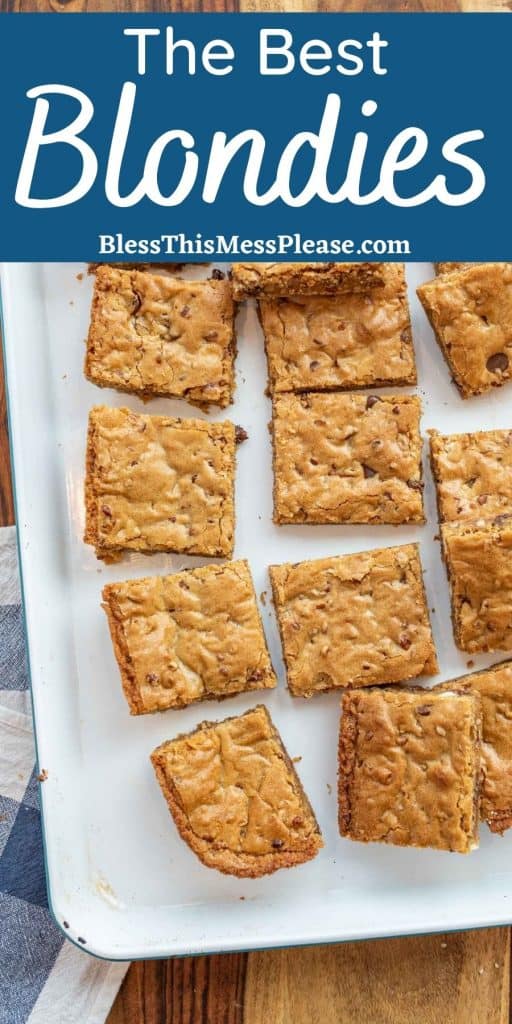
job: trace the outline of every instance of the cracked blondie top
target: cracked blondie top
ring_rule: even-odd
[[[264,334],[268,364],[270,389],[273,393],[314,389],[355,388],[374,386],[416,384],[416,371],[405,278],[404,264],[382,264],[384,285],[369,291],[327,296],[263,299],[259,303],[260,318]]]
[[[383,263],[357,262],[278,263],[261,262],[259,263],[234,263],[232,267],[232,280],[234,299],[239,300],[254,296],[331,295],[342,292],[363,291],[381,285],[383,281]]]
[[[299,563],[270,566],[270,575],[289,688],[293,696],[311,697],[314,693],[335,688],[400,682],[422,675],[434,675],[438,669],[425,595],[418,545],[413,544]]]
[[[457,521],[512,512],[512,430],[499,430],[444,436],[433,429],[430,433],[431,462],[437,493],[440,521]]]
[[[107,615],[116,657],[120,668],[124,691],[133,715],[186,706],[196,701],[225,698],[237,693],[274,687],[276,680],[268,652],[248,563],[242,560],[222,565],[209,566],[173,574],[110,584],[103,588],[104,609]]]
[[[384,842],[400,846],[427,847],[467,854],[478,846],[478,808],[480,773],[480,725],[479,702],[471,694],[460,691],[397,690],[351,691],[343,695],[339,747],[339,826],[341,835],[360,842]]]
[[[90,411],[87,447],[85,491],[86,517],[85,542],[95,546],[98,557],[112,561],[125,551],[152,552],[163,551],[212,556],[231,556],[234,540],[235,426],[229,422],[213,423],[136,414],[128,409],[99,406]]]
[[[464,685],[480,697],[482,720],[482,748],[481,752],[483,775],[481,788],[480,809],[482,819],[486,821],[491,831],[500,834],[512,826],[512,661],[506,661],[479,672],[470,674],[445,685]]]
[[[149,397],[159,395],[186,399],[198,405],[214,404],[225,408],[232,400],[234,385],[234,360],[235,352],[234,319],[235,309],[229,280],[184,281],[178,278],[133,270],[121,270],[108,265],[97,267],[85,364],[85,375],[95,384]]]
[[[441,274],[432,281],[420,286],[417,291],[457,386],[464,399],[501,385],[511,378],[512,368],[512,263],[488,263],[471,265],[447,274]]]
[[[158,780],[181,837],[205,865],[238,877],[254,878],[313,859],[323,845],[320,830],[296,772],[266,709],[260,705],[240,716],[216,723],[204,722],[193,732],[163,744],[152,753],[152,760]]]
[[[512,515],[503,515],[494,518],[470,521],[459,524],[445,523],[441,528],[443,550],[451,591],[452,617],[456,644],[460,649],[471,653],[501,650],[507,651],[512,650]]]
[[[275,397],[273,407],[274,493],[274,521],[279,524],[302,523],[342,523],[393,524],[425,521],[423,511],[420,421],[421,405],[417,396],[372,396],[324,392],[310,392],[298,395],[284,394]]]

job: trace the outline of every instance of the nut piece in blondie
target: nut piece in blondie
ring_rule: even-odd
[[[445,687],[464,685],[481,698],[482,729],[482,765],[483,773],[480,804],[481,818],[486,821],[491,831],[500,834],[512,826],[512,661],[505,661],[480,672],[476,672],[443,685]]]
[[[314,524],[340,523],[395,524],[424,521],[423,507],[420,422],[421,404],[417,396],[367,396],[359,393],[310,392],[301,394],[280,394],[275,397],[273,407],[274,497],[274,521],[279,524],[307,523]]]
[[[234,263],[232,269],[233,294],[236,301],[253,296],[333,295],[344,292],[364,291],[383,284],[383,263],[360,262],[276,263]]]
[[[499,430],[443,436],[433,429],[430,433],[431,465],[436,486],[440,521],[458,521],[477,518],[481,516],[490,517],[500,514],[512,512],[512,430]]]
[[[293,696],[309,697],[318,692],[337,688],[401,682],[423,675],[433,676],[438,669],[425,595],[418,545],[413,544],[293,564],[270,566],[270,575],[289,688]]]
[[[420,286],[417,292],[429,319],[441,349],[452,372],[453,378],[463,398],[480,394],[505,383],[512,376],[512,263],[487,263],[472,265],[448,274],[441,274],[432,281]]]
[[[164,743],[154,751],[151,758],[159,782],[180,836],[205,865],[227,874],[245,878],[255,878],[303,863],[314,858],[323,846],[320,830],[296,772],[266,709],[260,705],[242,715],[219,722],[204,722],[193,732]]]
[[[416,371],[404,269],[404,264],[382,264],[384,285],[369,291],[331,296],[314,296],[261,299],[259,305],[268,363],[270,390],[274,393],[292,391],[341,389],[416,384]]]
[[[92,409],[89,416],[85,489],[86,521],[84,541],[95,546],[99,558],[116,561],[123,552],[173,552],[211,556],[231,556],[233,547],[234,526],[235,426],[228,421],[216,423],[137,414],[128,409],[100,406]]]
[[[276,679],[268,652],[248,563],[242,560],[222,565],[208,566],[174,574],[110,584],[103,588],[104,609],[107,615],[115,653],[120,669],[123,687],[132,714],[136,715],[173,708],[181,708],[198,701],[224,698],[238,693],[275,687]]]
[[[185,399],[200,406],[217,405],[224,408],[231,402],[234,388],[234,306],[230,283],[226,280],[186,281],[168,276],[131,270],[121,270],[108,265],[97,267],[85,364],[85,375],[95,384],[149,397],[158,395]]]
[[[444,524],[441,528],[443,552],[451,590],[452,618],[456,645],[462,650],[470,653],[512,650],[512,515],[503,515],[496,518]]]
[[[461,691],[408,690],[397,688],[348,692],[343,695],[339,747],[339,827],[341,835],[359,842],[378,842],[467,853],[478,846],[480,764],[480,703],[472,694]]]

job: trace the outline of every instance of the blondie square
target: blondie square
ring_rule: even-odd
[[[433,429],[430,434],[431,463],[436,486],[440,521],[458,521],[477,518],[481,516],[490,517],[500,514],[512,512],[512,430],[499,430],[444,436]]]
[[[413,544],[299,563],[270,566],[270,575],[289,688],[293,696],[311,697],[316,692],[337,688],[401,682],[423,675],[433,676],[438,669],[425,595],[418,545]]]
[[[123,687],[132,715],[186,706],[197,701],[225,698],[237,693],[274,687],[276,680],[268,652],[248,563],[241,561],[199,568],[163,577],[153,577],[106,585],[103,590],[104,608],[107,615],[115,653],[120,669]]]
[[[232,269],[233,294],[236,301],[253,296],[335,295],[341,292],[364,291],[383,284],[383,263],[360,262],[276,263],[261,262],[259,263],[234,263]]]
[[[260,705],[242,715],[219,722],[204,722],[193,732],[163,744],[152,753],[152,764],[180,836],[203,863],[224,873],[246,878],[254,878],[312,860],[323,846],[321,832],[293,765],[266,709]]]
[[[473,673],[443,685],[447,687],[464,685],[481,699],[482,728],[482,779],[480,805],[481,816],[487,823],[491,831],[500,834],[512,826],[512,661],[506,661],[479,672]]]
[[[318,524],[336,523],[397,524],[424,521],[423,507],[420,422],[421,404],[416,396],[367,396],[362,394],[329,392],[309,392],[302,394],[282,394],[275,397],[273,407],[274,494],[274,521],[279,524],[303,523]]]
[[[158,395],[185,399],[200,406],[212,404],[225,408],[232,400],[234,385],[234,359],[235,353],[234,320],[235,309],[230,284],[227,280],[186,281],[161,274],[121,269],[106,265],[97,267],[85,364],[85,375],[95,384],[149,397]]]
[[[116,560],[122,552],[134,551],[152,553],[161,551],[213,556],[230,556],[233,548],[234,524],[235,426],[229,422],[212,423],[136,414],[128,409],[100,406],[92,409],[89,416],[85,488],[86,522],[84,541],[95,546],[99,559]]]
[[[480,720],[479,701],[472,695],[459,690],[439,692],[418,689],[412,691],[398,689],[351,691],[343,695],[339,747],[339,827],[341,835],[359,842],[384,842],[400,846],[427,847],[467,854],[478,846],[480,764]]]
[[[417,292],[429,319],[441,349],[450,368],[455,382],[463,398],[479,394],[501,385],[511,378],[512,370],[512,265],[508,263],[488,263],[471,265],[439,276],[418,288]]]
[[[456,645],[462,650],[470,653],[512,649],[512,515],[503,515],[489,519],[444,524],[441,529],[443,551],[451,590],[452,618]]]
[[[404,264],[382,264],[384,285],[369,291],[331,296],[314,296],[261,299],[259,305],[268,363],[270,389],[273,393],[317,389],[342,389],[413,384],[417,383],[404,269]]]

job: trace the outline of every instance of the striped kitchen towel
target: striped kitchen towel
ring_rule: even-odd
[[[30,703],[14,528],[0,529],[0,1024],[103,1024],[127,969],[127,964],[100,961],[73,946],[56,926],[48,910],[45,877]]]

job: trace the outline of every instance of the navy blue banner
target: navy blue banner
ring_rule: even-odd
[[[0,15],[0,86],[3,99],[0,174],[0,258],[4,260],[78,260],[326,259],[504,260],[510,257],[509,91],[512,19],[497,15],[329,15],[88,15],[54,18],[42,15]]]

